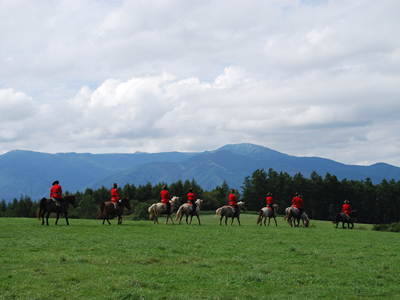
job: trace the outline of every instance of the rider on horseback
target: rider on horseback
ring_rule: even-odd
[[[302,215],[304,211],[303,204],[302,195],[300,195],[296,191],[295,196],[292,201],[292,206],[298,209],[300,217]]]
[[[168,216],[169,215],[171,214],[171,205],[169,200],[171,200],[170,193],[169,195],[168,189],[166,184],[165,186],[164,184],[163,189],[161,192],[161,202],[168,207],[166,212]]]
[[[197,207],[196,203],[195,202],[196,198],[194,192],[193,194],[193,189],[194,188],[190,187],[189,192],[187,196],[188,200],[188,202],[192,207],[192,212],[195,212]]]
[[[60,202],[60,212],[63,213],[64,211],[63,207],[64,205],[64,201],[62,195],[62,189],[60,185],[58,180],[57,180],[53,182],[50,192],[50,197],[54,198],[55,200]]]
[[[345,200],[342,208],[343,213],[346,215],[348,220],[350,219],[351,211],[351,207],[348,203],[350,202],[347,200]]]
[[[272,196],[272,193],[268,192],[267,195],[266,202],[267,200],[267,207],[268,205],[274,214],[275,210],[273,206],[274,202],[274,200]]]
[[[116,210],[117,208],[116,204],[117,205],[118,203],[118,209],[119,211],[122,207],[122,203],[117,189],[118,185],[117,183],[114,183],[111,192],[111,201],[115,206]]]
[[[235,189],[231,189],[231,194],[229,196],[229,206],[230,206],[234,209],[235,217],[238,216],[239,212],[239,208],[237,204],[237,200],[235,194],[234,195]]]

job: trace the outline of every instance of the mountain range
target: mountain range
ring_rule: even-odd
[[[64,190],[73,193],[77,191],[83,191],[87,188],[97,189],[103,185],[110,188],[115,181],[122,187],[127,183],[138,185],[143,185],[149,182],[156,184],[160,182],[171,183],[179,180],[194,179],[204,190],[211,190],[226,181],[230,187],[240,189],[246,176],[251,176],[254,170],[264,168],[267,172],[270,167],[279,172],[286,172],[292,176],[299,172],[308,179],[313,171],[324,177],[328,172],[332,175],[336,175],[339,180],[346,178],[350,180],[364,180],[369,177],[374,184],[379,184],[383,179],[400,181],[400,168],[384,163],[379,163],[369,166],[347,165],[329,159],[316,157],[300,157],[292,156],[258,145],[244,143],[238,144],[226,145],[216,150],[194,153],[171,152],[159,153],[105,154],[75,153],[60,153],[52,154],[21,150],[13,150],[0,156],[0,199],[4,199],[8,202],[23,195],[27,195],[36,200],[48,195],[53,180],[59,180]]]

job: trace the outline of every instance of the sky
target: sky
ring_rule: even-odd
[[[305,1],[295,0],[243,1],[221,0],[210,1],[166,0],[68,0],[62,1],[34,0],[0,0],[0,154],[17,149],[51,153],[66,152],[114,153],[155,152],[198,152],[217,149],[227,144],[252,143],[291,155],[324,157],[347,164],[371,165],[380,161],[400,167],[400,17],[400,0],[365,0]]]

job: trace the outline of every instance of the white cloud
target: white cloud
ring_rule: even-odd
[[[371,163],[382,161],[400,165],[397,155],[399,122],[400,36],[398,32],[400,3],[394,0],[374,1],[301,1],[295,0],[234,2],[226,0],[191,2],[178,0],[164,1],[56,1],[21,1],[0,2],[0,117],[0,152],[18,148],[53,152],[72,151],[81,152],[182,151],[212,150],[227,143],[253,142],[293,155],[313,155],[331,158],[347,163]]]

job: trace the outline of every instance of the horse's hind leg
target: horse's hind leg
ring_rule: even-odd
[[[68,216],[68,212],[64,212],[67,225],[69,226]]]

